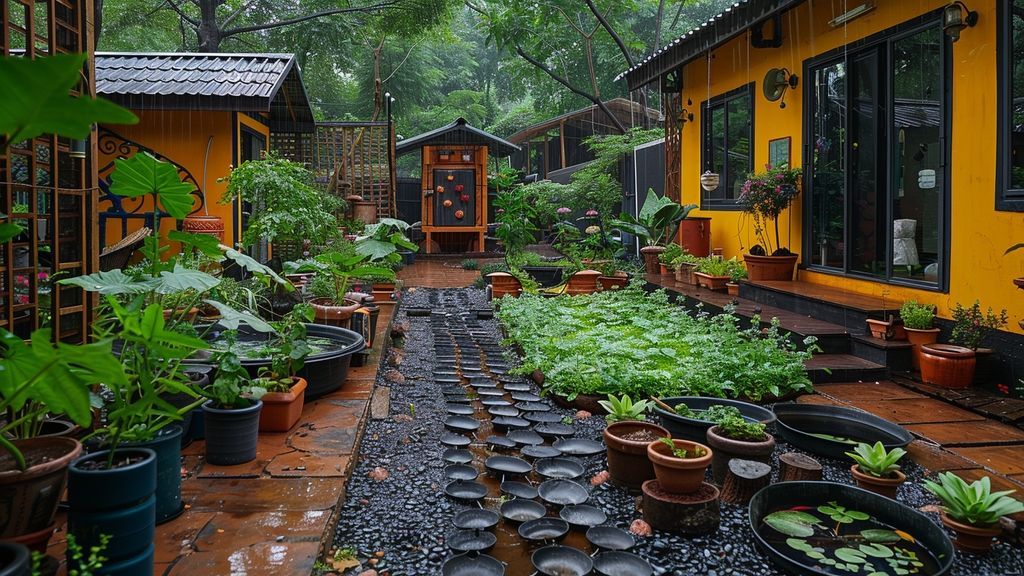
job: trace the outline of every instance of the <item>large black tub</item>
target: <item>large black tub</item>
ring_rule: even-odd
[[[908,445],[913,439],[911,434],[901,426],[864,411],[844,407],[807,404],[782,403],[774,405],[773,410],[777,418],[776,429],[783,439],[796,447],[819,455],[848,460],[845,452],[851,452],[858,442],[870,444],[881,441],[887,450]]]
[[[312,400],[338,389],[343,385],[346,379],[352,356],[365,348],[365,340],[361,335],[353,331],[339,327],[316,324],[306,324],[308,339],[320,338],[330,340],[331,344],[326,349],[308,356],[303,367],[296,375],[307,380],[305,395],[306,400]],[[238,342],[242,345],[269,339],[269,334],[256,332],[243,326],[238,329]],[[270,358],[242,358],[241,363],[252,376],[256,376],[260,368],[270,366]],[[223,331],[215,328],[208,333],[207,340],[216,341]]]
[[[776,416],[772,411],[760,406],[737,400],[707,397],[685,396],[681,397],[668,397],[660,399],[666,404],[673,407],[684,404],[693,411],[700,411],[705,410],[713,405],[723,405],[737,408],[745,420],[749,422],[760,422],[770,427],[776,421]],[[654,409],[658,415],[662,426],[669,430],[674,438],[684,439],[703,444],[707,442],[706,435],[708,429],[714,426],[714,422],[682,416],[668,411],[656,405]]]
[[[889,498],[852,486],[829,482],[783,482],[770,485],[756,493],[749,503],[749,519],[757,547],[767,554],[772,561],[789,573],[801,575],[826,576],[837,573],[800,550],[803,542],[814,542],[816,556],[842,560],[837,554],[856,554],[859,573],[870,573],[866,563],[897,549],[912,549],[924,564],[916,574],[920,576],[941,576],[949,572],[954,560],[953,544],[941,526],[920,512]],[[793,538],[769,526],[763,519],[773,512],[789,514],[820,514],[823,521],[811,538]],[[868,516],[869,520],[836,522],[819,512],[819,507],[827,507],[834,512],[838,508],[860,512]],[[849,539],[846,543],[827,537],[826,532],[838,530]],[[862,538],[867,528],[876,533],[870,538]],[[892,538],[878,537],[878,532],[889,532]],[[881,550],[872,554],[873,550],[863,553],[865,546]]]

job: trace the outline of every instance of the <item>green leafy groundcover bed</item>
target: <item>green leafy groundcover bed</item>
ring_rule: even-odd
[[[516,371],[525,375],[539,369],[545,376],[545,390],[574,399],[578,394],[597,395],[629,393],[635,397],[683,395],[761,399],[769,395],[782,396],[792,392],[809,392],[813,390],[802,365],[811,353],[796,350],[774,321],[766,331],[729,313],[712,316],[703,312],[691,317],[683,308],[670,304],[664,291],[648,293],[636,285],[624,290],[599,292],[593,295],[549,298],[528,295],[502,299],[498,315],[506,329],[508,343],[520,346],[524,353],[523,363]],[[809,349],[815,348],[813,337],[804,342]]]

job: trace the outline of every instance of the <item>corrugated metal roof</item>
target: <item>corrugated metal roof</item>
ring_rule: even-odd
[[[518,146],[489,133],[469,125],[464,118],[459,118],[453,122],[447,125],[401,141],[396,146],[396,154],[401,155],[429,145],[487,145],[489,154],[501,157],[508,156],[521,149]]]
[[[133,109],[198,110],[214,110],[270,113],[271,126],[284,131],[312,131],[314,124],[313,116],[293,54],[265,53],[147,53],[97,52],[95,61],[96,92],[113,101]]]
[[[807,0],[739,0],[720,13],[647,56],[640,62],[617,76],[615,80],[626,79],[630,91],[634,90],[660,79],[663,75],[689,62],[735,37],[750,27],[773,15],[798,5]]]

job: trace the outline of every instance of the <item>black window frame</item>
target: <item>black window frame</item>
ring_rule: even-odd
[[[801,264],[809,270],[820,273],[890,285],[903,286],[929,292],[948,293],[950,289],[952,218],[952,185],[954,169],[952,162],[953,107],[953,48],[951,40],[943,32],[942,81],[944,109],[941,119],[946,131],[940,139],[942,151],[941,165],[944,171],[940,213],[942,219],[940,247],[942,251],[937,282],[933,283],[893,276],[889,272],[884,276],[861,275],[849,269],[848,255],[844,255],[844,265],[842,270],[813,264],[808,249],[803,250]],[[808,81],[802,83],[805,106],[802,111],[803,153],[802,165],[806,171],[812,164],[812,137],[810,116],[813,112],[812,99],[813,82],[809,81],[815,68],[838,59],[848,60],[851,54],[855,55],[862,50],[885,44],[890,45],[900,39],[911,36],[931,26],[941,26],[942,12],[941,8],[803,61],[803,75]],[[806,179],[802,197],[804,218],[811,218],[811,192]],[[803,226],[803,246],[811,246],[812,227],[806,219]],[[892,75],[887,73],[885,93],[888,108],[892,97],[891,85]],[[886,165],[886,185],[890,187],[891,165]],[[891,52],[886,48],[886,59],[890,58]],[[892,137],[888,134],[885,139],[891,143]],[[892,204],[890,191],[887,204]],[[886,158],[893,158],[890,150]],[[887,254],[886,259],[891,262],[891,255]],[[846,223],[850,224],[848,210]],[[891,250],[891,238],[887,244]]]
[[[1024,212],[1024,188],[1010,188],[1012,181],[1011,175],[1012,163],[1009,158],[1012,148],[1012,134],[1011,123],[1013,119],[1012,104],[1013,76],[1013,65],[1014,57],[1024,57],[1013,53],[1013,13],[1015,9],[1024,14],[1024,8],[1014,8],[1014,0],[1000,0],[998,4],[997,27],[997,108],[997,169],[995,210],[1001,211]]]
[[[711,164],[714,156],[713,149],[713,144],[710,138],[711,116],[711,110],[720,106],[726,109],[724,129],[726,136],[729,132],[727,106],[731,101],[744,97],[749,98],[749,125],[747,131],[749,145],[748,152],[748,163],[750,170],[754,170],[755,82],[751,82],[744,85],[714,97],[701,103],[702,120],[701,125],[701,173],[712,169]],[[724,168],[719,172],[720,178],[719,188],[712,191],[707,191],[701,188],[701,197],[700,206],[701,210],[738,211],[743,209],[737,198],[711,198],[710,195],[717,192],[725,184],[729,163],[728,146],[727,142]]]

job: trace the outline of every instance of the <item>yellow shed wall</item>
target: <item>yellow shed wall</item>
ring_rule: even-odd
[[[950,289],[948,294],[801,270],[798,276],[803,280],[845,288],[860,293],[880,295],[885,289],[892,300],[915,299],[938,306],[939,315],[946,317],[957,302],[970,303],[979,298],[983,305],[1010,310],[1012,330],[1022,333],[1016,322],[1024,317],[1024,299],[1010,280],[1024,275],[1024,252],[1003,256],[1005,249],[1017,242],[1024,242],[1024,214],[996,211],[997,21],[995,2],[969,2],[970,9],[980,12],[977,26],[964,30],[959,41],[953,44],[951,162],[949,170],[951,203]],[[792,165],[799,166],[802,160],[804,61],[943,7],[946,0],[876,0],[876,9],[849,22],[845,27],[831,28],[827,22],[844,11],[844,0],[811,0],[782,15],[783,45],[779,48],[754,49],[747,33],[714,50],[709,70],[707,57],[691,62],[684,70],[682,101],[695,118],[682,127],[682,203],[700,203],[702,101],[754,82],[754,170],[762,171],[768,160],[768,141],[790,136]],[[748,217],[737,211],[697,210],[692,215],[712,217],[712,246],[724,248],[725,257],[738,256],[756,242]],[[800,86],[786,92],[784,109],[763,97],[760,84],[768,69],[783,66],[800,76]],[[802,196],[780,220],[781,241],[795,252],[802,253]]]

